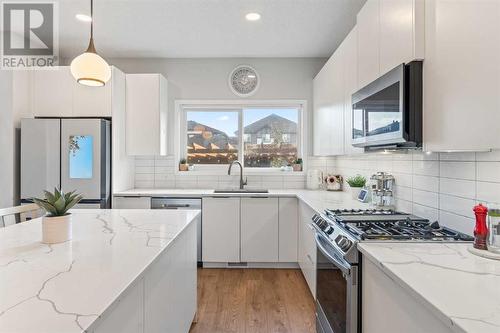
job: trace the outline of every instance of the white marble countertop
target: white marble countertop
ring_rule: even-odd
[[[41,243],[41,218],[31,221],[0,229],[0,333],[61,333],[84,332],[92,329],[106,309],[111,306],[132,283],[141,277],[143,273],[150,265],[169,245],[182,230],[191,223],[200,211],[143,210],[73,210],[73,240],[49,246]]]
[[[377,265],[391,278],[427,307],[455,332],[467,332],[496,333],[500,332],[500,261],[486,259],[470,254],[467,249],[468,244],[462,243],[370,243],[366,242],[357,245],[365,257]]]
[[[320,190],[293,189],[277,190],[270,189],[268,193],[214,193],[214,189],[131,189],[114,193],[114,196],[135,196],[158,197],[193,197],[216,196],[227,196],[246,197],[250,196],[254,197],[258,196],[269,197],[296,197],[306,203],[317,212],[322,212],[328,208],[332,209],[341,208],[368,208],[368,204],[353,200],[349,191],[339,192]],[[251,189],[251,187],[246,188]]]

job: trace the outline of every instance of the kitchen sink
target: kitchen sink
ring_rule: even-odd
[[[221,189],[219,190],[214,190],[214,193],[256,193],[268,193],[270,192],[266,189]]]

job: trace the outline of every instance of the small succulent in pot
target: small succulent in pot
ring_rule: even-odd
[[[179,166],[179,171],[188,171],[189,169],[189,165],[187,164],[187,160],[184,158],[183,157],[180,161]]]
[[[45,199],[33,198],[34,203],[47,212],[47,216],[51,217],[55,217],[67,215],[67,211],[73,207],[84,198],[81,195],[76,193],[76,191],[65,193],[61,190],[55,188],[54,193],[48,191],[44,191]]]
[[[349,184],[350,187],[357,188],[363,188],[366,184],[367,179],[364,176],[358,175],[350,177],[345,181]]]
[[[70,240],[72,237],[72,223],[71,214],[67,212],[70,209],[83,199],[83,196],[73,191],[65,193],[61,190],[56,188],[53,193],[44,190],[45,199],[33,198],[34,203],[46,211],[47,215],[43,217],[42,224],[42,242],[48,244],[60,243]]]
[[[293,166],[293,171],[300,171],[298,172],[302,171],[302,166],[303,162],[302,158],[297,158],[294,163]]]

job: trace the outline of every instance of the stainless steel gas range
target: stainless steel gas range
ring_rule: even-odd
[[[416,216],[391,210],[326,210],[324,214],[317,214],[313,216],[311,224],[314,228],[317,247],[317,258],[316,325],[318,333],[348,333],[361,332],[361,271],[362,259],[357,249],[357,242],[377,241],[411,241],[418,242],[437,241],[446,242],[463,241],[467,242],[472,241],[472,237],[449,228],[440,226],[438,222],[431,222],[426,219]]]

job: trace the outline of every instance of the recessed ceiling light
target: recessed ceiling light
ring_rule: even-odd
[[[85,14],[76,14],[75,16],[79,21],[86,22],[91,22],[92,20],[93,19],[89,16]]]
[[[259,13],[247,13],[249,14],[245,14],[247,15],[245,16],[248,21],[255,21],[260,20],[261,16]]]

